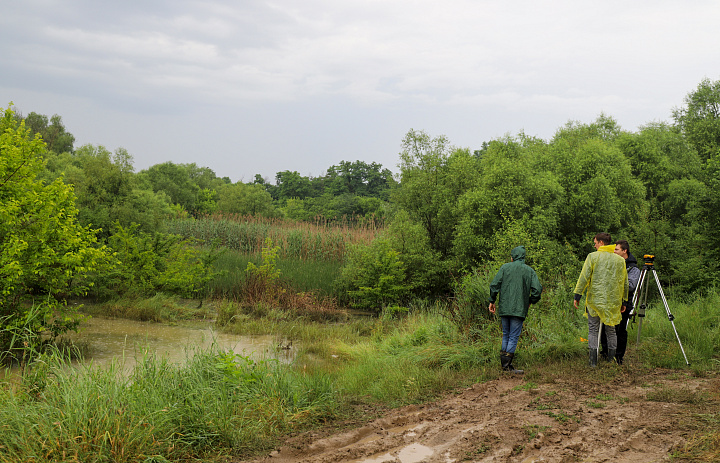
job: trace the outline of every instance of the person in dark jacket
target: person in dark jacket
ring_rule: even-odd
[[[517,246],[511,252],[511,262],[504,264],[494,278],[490,286],[490,297],[489,312],[498,314],[501,319],[503,333],[500,358],[503,370],[522,374],[524,370],[516,370],[512,364],[519,336],[530,305],[539,302],[543,288],[534,270],[524,262],[526,255],[524,246]]]
[[[641,272],[637,264],[637,259],[632,254],[629,249],[629,243],[625,240],[618,240],[615,244],[615,248],[614,253],[619,255],[625,259],[629,285],[628,300],[626,303],[626,310],[620,314],[622,317],[621,321],[615,328],[617,339],[617,346],[615,359],[618,364],[623,364],[623,360],[627,344],[627,327],[630,314],[633,308],[632,300],[639,281]],[[601,337],[602,350],[601,354],[604,359],[613,360],[608,358],[607,338],[603,330]]]

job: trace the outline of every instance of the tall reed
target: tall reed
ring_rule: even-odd
[[[280,273],[280,279],[296,291],[303,292],[316,292],[324,296],[334,296],[336,290],[333,284],[340,273],[342,262],[335,260],[324,260],[304,259],[296,257],[281,256],[277,259],[276,266]],[[239,298],[243,282],[247,277],[246,271],[249,263],[260,266],[261,260],[260,255],[251,255],[227,249],[213,264],[213,271],[217,273],[216,277],[207,284],[207,296],[219,298]]]
[[[280,247],[280,256],[308,260],[318,260],[343,261],[350,245],[360,243],[370,243],[382,229],[382,224],[373,220],[360,222],[346,221],[332,222],[321,218],[313,222],[300,222],[284,219],[272,219],[250,216],[228,215],[214,215],[200,218],[187,218],[168,221],[166,225],[168,232],[180,235],[187,238],[196,238],[208,243],[217,240],[223,247],[248,254],[259,254],[267,237]]]

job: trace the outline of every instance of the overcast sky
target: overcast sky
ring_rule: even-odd
[[[455,146],[478,149],[482,142],[521,132],[548,140],[567,121],[591,122],[602,112],[616,119],[624,129],[633,131],[650,122],[671,120],[671,112],[705,78],[720,80],[720,2],[712,0],[653,1],[423,0],[123,0],[5,0],[0,8],[0,108],[6,108],[11,101],[20,113],[60,114],[66,127],[76,138],[75,148],[89,143],[110,149],[125,148],[133,157],[136,172],[162,162],[192,163],[211,168],[219,176],[249,182],[257,172],[273,181],[277,171],[291,170],[316,177],[341,160],[376,162],[396,172],[401,140],[410,128],[448,137]]]

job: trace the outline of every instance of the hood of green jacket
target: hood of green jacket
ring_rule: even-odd
[[[513,261],[524,260],[526,256],[526,251],[524,247],[525,246],[518,246],[511,250],[511,256],[513,260]]]

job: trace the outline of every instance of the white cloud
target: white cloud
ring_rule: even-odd
[[[587,3],[572,1],[363,0],[291,0],[133,1],[114,3],[79,0],[72,2],[28,0],[7,5],[0,17],[0,55],[3,65],[0,99],[17,100],[16,95],[24,95],[26,112],[48,107],[84,128],[68,127],[75,134],[92,127],[106,137],[147,152],[135,159],[191,158],[205,141],[194,141],[192,127],[205,127],[196,133],[209,133],[220,118],[233,126],[213,139],[213,149],[226,155],[224,144],[253,153],[242,165],[251,170],[284,170],[283,163],[312,157],[321,172],[335,156],[369,156],[378,151],[394,156],[405,129],[416,127],[435,133],[455,133],[458,139],[482,141],[505,132],[552,133],[552,126],[570,119],[591,118],[604,111],[625,126],[664,118],[703,77],[720,78],[717,23],[720,18],[719,2],[652,1]],[[376,144],[368,140],[355,152],[335,134],[358,135],[375,134]],[[114,124],[95,125],[101,114],[125,124],[121,140]],[[164,131],[164,137],[179,139],[172,149],[150,138]],[[286,141],[288,130],[278,131],[277,125],[301,127]],[[324,145],[324,155],[311,147]],[[147,131],[136,120],[154,127]],[[322,127],[334,127],[332,136]],[[234,119],[253,122],[231,124]],[[300,148],[292,157],[281,157]]]

